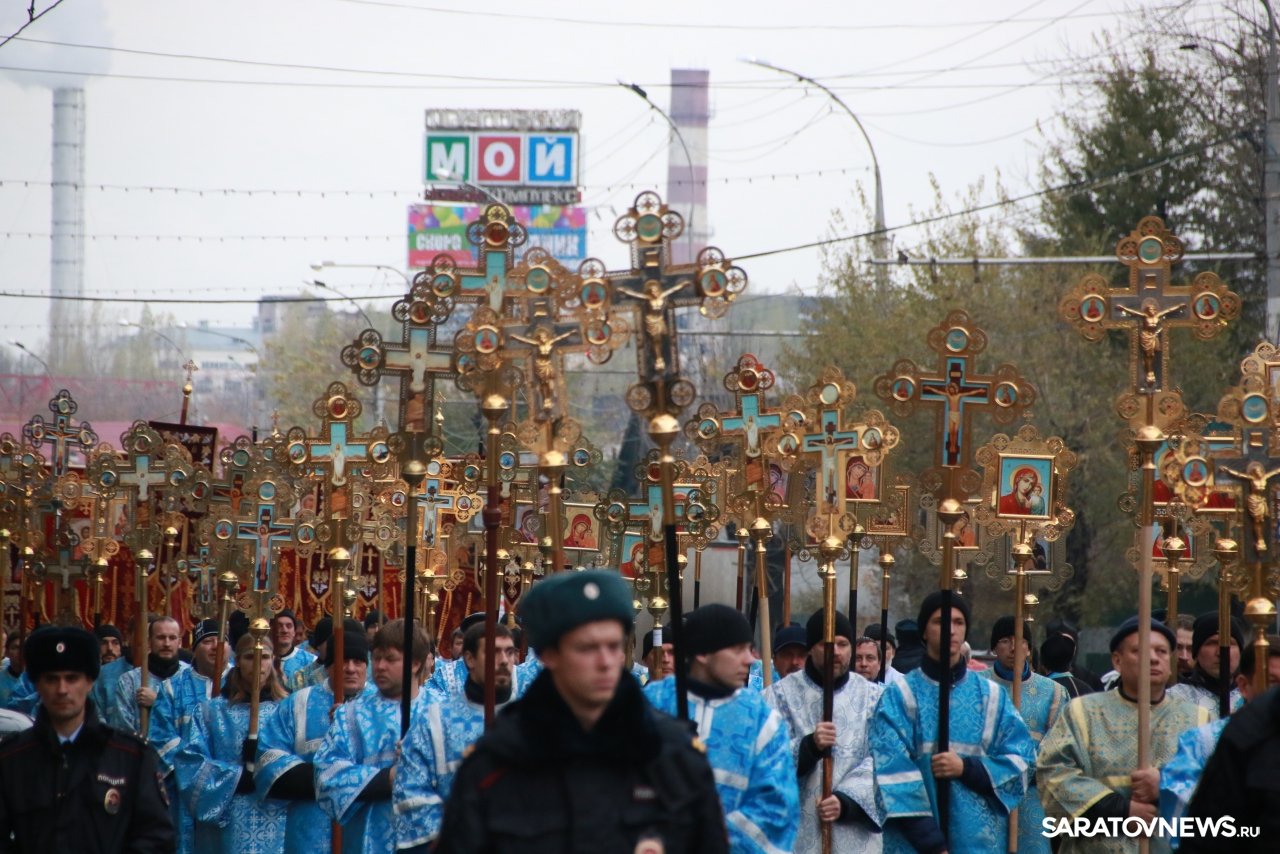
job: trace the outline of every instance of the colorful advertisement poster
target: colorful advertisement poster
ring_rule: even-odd
[[[481,206],[462,204],[415,204],[409,206],[409,239],[408,264],[409,268],[425,268],[437,255],[448,254],[460,265],[471,266],[478,257],[477,248],[470,245],[466,237],[466,226],[480,218]],[[512,206],[513,216],[528,230],[528,240],[515,251],[518,261],[530,247],[542,247],[563,264],[573,269],[587,257],[586,208],[569,206]]]

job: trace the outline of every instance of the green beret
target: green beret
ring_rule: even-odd
[[[587,623],[603,620],[618,620],[628,633],[632,628],[634,620],[633,598],[628,586],[617,572],[605,570],[561,572],[535,584],[518,604],[530,645],[538,651],[554,646],[563,635]]]

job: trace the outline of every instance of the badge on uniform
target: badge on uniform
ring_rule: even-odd
[[[665,847],[661,839],[652,836],[648,836],[640,839],[637,843],[634,850],[634,854],[664,854]]]
[[[159,772],[157,772],[156,777],[159,793],[166,807],[169,807],[170,803],[169,796],[165,784],[163,775]]]
[[[116,815],[119,811],[122,799],[118,789],[111,787],[106,793],[104,800],[104,809],[108,815]]]

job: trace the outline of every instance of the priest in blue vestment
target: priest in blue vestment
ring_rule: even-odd
[[[952,594],[951,641],[945,665],[941,651],[941,592],[934,591],[922,602],[917,625],[922,626],[926,650],[920,666],[885,688],[873,719],[871,739],[877,784],[886,817],[883,848],[887,854],[935,854],[944,850],[952,854],[987,854],[1004,850],[1007,843],[1009,811],[1018,806],[1027,792],[1036,757],[1035,743],[1007,693],[993,682],[970,672],[961,651],[971,619],[969,606],[960,594]],[[938,751],[936,743],[939,705],[939,680],[944,666],[949,667],[951,679],[949,744],[947,751]],[[937,780],[946,780],[950,791],[948,825],[942,828],[937,809]]]
[[[273,799],[261,800],[255,793],[253,766],[258,754],[257,743],[248,739],[255,657],[255,638],[245,633],[235,646],[236,664],[218,698],[193,710],[184,733],[182,744],[175,757],[175,770],[180,794],[195,820],[194,845],[195,854],[284,854],[287,802]],[[270,643],[264,643],[259,670],[259,721],[269,718],[278,702],[288,695],[275,672]]]
[[[410,730],[417,725],[426,709],[425,692],[417,690],[426,663],[429,638],[421,626],[413,626],[413,677],[410,685],[402,687],[405,624],[401,618],[384,624],[375,635],[372,647],[372,676],[378,691],[339,708],[314,758],[316,799],[325,814],[343,826],[343,850],[349,854],[392,854],[398,846],[397,825],[392,806],[392,773],[401,737],[401,690],[411,692]]]
[[[463,656],[468,675],[461,691],[438,702],[430,701],[423,715],[409,731],[393,784],[393,800],[398,830],[398,845],[401,851],[425,854],[439,835],[444,802],[449,796],[457,770],[471,747],[484,733],[484,690],[485,625],[477,622],[464,633]],[[514,647],[509,628],[501,623],[497,626],[495,641],[495,709],[500,709],[512,699]]]

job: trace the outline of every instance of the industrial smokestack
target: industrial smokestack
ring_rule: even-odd
[[[85,140],[84,89],[60,88],[53,91],[51,298],[49,317],[50,334],[49,361],[60,369],[66,369],[65,357],[79,325],[80,303],[57,297],[84,296],[84,156]]]
[[[671,69],[671,98],[670,117],[680,133],[672,135],[669,146],[667,202],[685,218],[686,233],[673,244],[673,260],[677,263],[690,263],[706,245],[711,233],[707,216],[707,132],[710,114],[708,88],[710,71],[701,69]]]

